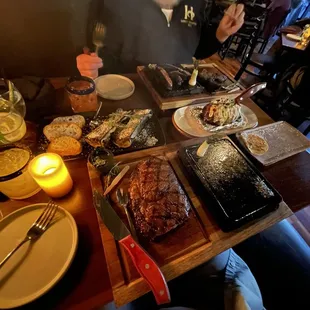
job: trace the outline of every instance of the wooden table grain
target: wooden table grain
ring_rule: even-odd
[[[91,189],[87,171],[86,160],[67,161],[67,166],[72,176],[75,185],[73,191],[63,199],[57,201],[60,205],[72,213],[77,223],[79,231],[79,245],[77,254],[71,267],[62,280],[49,292],[35,302],[23,307],[27,309],[92,309],[103,305],[113,300],[103,247],[101,241],[96,214],[92,204]],[[271,167],[266,168],[263,172],[267,178],[281,194],[288,205],[294,212],[310,204],[310,176],[308,172],[310,168],[310,156],[305,152],[290,158]],[[114,101],[104,100],[102,114],[109,114],[117,108],[152,108],[155,112],[165,133],[167,143],[178,142],[189,139],[182,135],[173,127],[171,120],[173,111],[161,112],[137,75],[133,74],[128,76],[135,82],[136,91],[130,98],[116,102]],[[0,208],[4,215],[8,214],[19,208],[31,203],[44,202],[48,201],[48,197],[42,192],[30,198],[22,201],[11,201],[1,202]],[[68,115],[72,114],[70,106],[63,98],[63,87],[66,82],[66,78],[50,79],[57,90],[58,100],[56,104],[59,115]],[[270,124],[273,120],[249,99],[245,104],[255,112],[259,121],[259,125]]]

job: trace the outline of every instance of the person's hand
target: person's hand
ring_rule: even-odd
[[[97,77],[98,77],[98,69],[102,67],[103,67],[103,63],[102,59],[98,57],[96,53],[87,54],[83,53],[85,54],[78,55],[76,59],[77,63],[77,67],[81,75],[89,77],[93,79]]]
[[[229,37],[237,32],[242,26],[244,22],[244,18],[245,14],[244,9],[244,5],[242,4],[232,4],[227,10],[218,27],[216,34],[217,39],[222,43],[224,43],[228,38]]]

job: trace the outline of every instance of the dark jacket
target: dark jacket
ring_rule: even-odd
[[[220,45],[215,35],[216,30],[208,27],[212,1],[208,0],[182,0],[179,5],[175,7],[170,25],[168,25],[166,18],[161,9],[153,0],[105,0],[104,5],[104,14],[103,21],[107,27],[107,34],[104,51],[102,56],[104,60],[104,72],[132,72],[136,71],[136,66],[151,63],[155,63],[159,64],[164,63],[191,63],[193,55],[200,59],[210,56],[217,51]]]

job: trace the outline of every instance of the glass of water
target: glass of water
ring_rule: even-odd
[[[0,79],[0,102],[10,101],[13,105],[15,109],[23,119],[25,117],[26,113],[26,109],[25,102],[22,96],[13,83],[11,81],[12,88],[11,97],[10,94],[9,87],[4,79]]]
[[[20,113],[14,108],[13,104],[9,101],[4,100],[0,100],[0,144],[10,144],[18,141],[22,139],[26,133],[26,125],[24,119]]]

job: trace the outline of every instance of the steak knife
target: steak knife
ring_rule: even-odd
[[[137,270],[140,274],[147,282],[151,289],[158,305],[170,303],[170,293],[165,279],[159,267],[154,261],[132,237],[129,231],[117,214],[106,198],[97,191],[94,191],[94,205],[104,223],[117,241],[123,246],[130,256]]]

